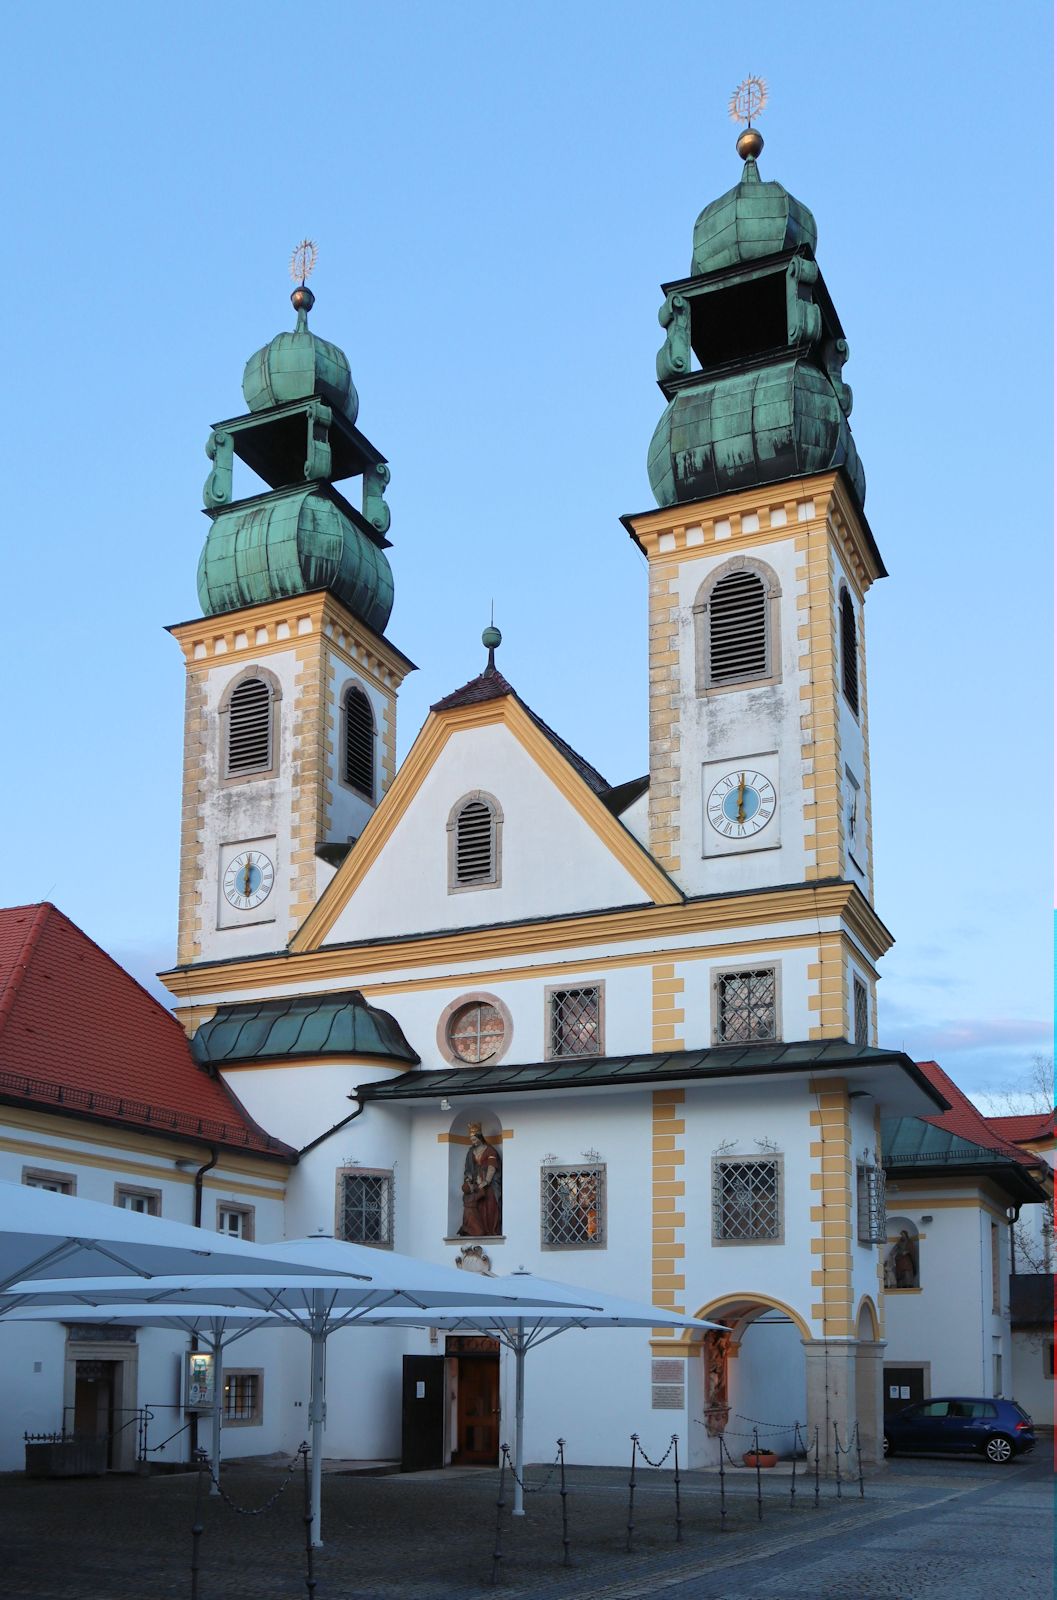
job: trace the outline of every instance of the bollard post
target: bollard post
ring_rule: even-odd
[[[819,1451],[819,1428],[816,1424],[814,1439],[815,1452],[814,1475],[814,1508],[819,1510],[820,1498],[820,1474]]]
[[[763,1513],[762,1498],[762,1480],[759,1449],[758,1428],[754,1425],[753,1432],[754,1457],[756,1472],[757,1500],[757,1515],[758,1521],[762,1520]]]
[[[499,1495],[496,1503],[497,1511],[495,1544],[491,1580],[493,1586],[497,1583],[502,1557],[502,1514],[505,1507],[505,1479],[509,1456],[508,1446],[504,1444],[501,1447],[501,1462],[499,1484]]]
[[[726,1531],[726,1519],[727,1513],[725,1501],[725,1466],[724,1461],[726,1450],[723,1434],[718,1434],[720,1457],[719,1461],[721,1533]]]
[[[674,1455],[674,1479],[675,1503],[676,1542],[682,1542],[682,1527],[680,1486],[681,1482],[679,1468],[678,1435],[673,1433],[672,1440]]]
[[[794,1426],[794,1437],[792,1459],[790,1498],[790,1509],[794,1508],[796,1493],[796,1469],[798,1448],[800,1437],[799,1421],[795,1421]]]
[[[857,1456],[859,1491],[860,1499],[865,1498],[863,1466],[862,1461],[861,1443],[858,1420],[855,1424],[855,1444]]]
[[[636,1460],[638,1445],[638,1435],[633,1433],[630,1437],[632,1442],[631,1463],[628,1488],[629,1492],[626,1548],[626,1552],[631,1552],[633,1547],[634,1517],[634,1499],[636,1480]]]
[[[199,1600],[200,1542],[204,1529],[202,1513],[203,1492],[203,1476],[205,1468],[204,1452],[199,1451],[197,1455],[198,1470],[196,1480],[194,1511],[194,1520],[192,1531],[191,1585],[190,1590],[191,1600]]]
[[[309,1453],[307,1444],[302,1443],[299,1452],[302,1456],[303,1464],[303,1485],[304,1503],[303,1520],[305,1527],[306,1559],[306,1589],[309,1596],[313,1597],[316,1587],[316,1580],[314,1576],[314,1550],[312,1536],[313,1515],[312,1506],[311,1481],[309,1466]]]
[[[565,1474],[564,1439],[559,1438],[557,1442],[559,1455],[560,1487],[562,1523],[563,1565],[567,1567],[571,1565],[567,1498],[568,1493]]]
[[[842,1485],[840,1460],[841,1452],[839,1437],[838,1425],[835,1420],[833,1424],[834,1434],[835,1458],[835,1470],[837,1499],[842,1500]]]

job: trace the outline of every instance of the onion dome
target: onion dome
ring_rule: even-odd
[[[761,180],[754,155],[744,162],[741,182],[705,207],[698,217],[694,227],[691,275],[695,276],[799,247],[806,247],[813,255],[817,244],[817,228],[813,214],[778,182]]]
[[[340,348],[308,331],[307,314],[314,303],[313,291],[302,285],[291,297],[297,312],[296,330],[279,334],[249,359],[244,370],[243,392],[250,413],[320,395],[350,422],[356,422],[359,402],[347,357]]]
[[[322,489],[310,487],[281,491],[236,505],[215,516],[198,565],[198,594],[205,616],[326,588],[376,633],[383,633],[393,607],[394,589],[391,569],[380,544],[366,535]]]

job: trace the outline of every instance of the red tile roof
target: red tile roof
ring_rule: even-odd
[[[1018,1144],[1049,1139],[1057,1137],[1057,1111],[985,1118],[989,1125],[1005,1139]]]
[[[196,1064],[180,1023],[120,966],[52,904],[0,908],[0,1102],[26,1104],[289,1159],[294,1152],[258,1127],[223,1081]]]
[[[989,1119],[975,1107],[935,1061],[917,1062],[918,1067],[950,1103],[950,1109],[942,1113],[921,1119],[955,1135],[1024,1165],[1038,1165],[1038,1158],[1020,1148],[994,1126],[999,1119]]]

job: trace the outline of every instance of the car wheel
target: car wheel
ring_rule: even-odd
[[[889,1435],[886,1432],[883,1437],[883,1455],[886,1459],[894,1453]]]
[[[1014,1453],[1013,1443],[1006,1435],[996,1434],[988,1439],[984,1448],[984,1453],[989,1461],[996,1464],[1007,1464],[1012,1460]]]

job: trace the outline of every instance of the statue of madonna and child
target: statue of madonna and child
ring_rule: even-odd
[[[458,1230],[459,1237],[496,1237],[502,1234],[502,1159],[497,1149],[485,1140],[481,1123],[472,1121],[468,1126],[470,1144],[466,1154],[461,1188],[463,1208],[462,1222]]]

